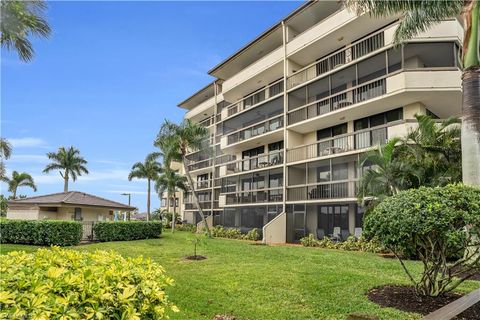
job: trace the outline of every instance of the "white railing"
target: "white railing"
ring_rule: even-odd
[[[250,108],[266,100],[281,94],[283,93],[283,79],[271,84],[239,100],[226,107],[227,111],[227,117],[232,116],[242,111]]]
[[[302,186],[287,187],[287,201],[296,201],[319,200],[337,199],[346,198],[356,198],[357,180],[348,180],[350,181],[328,182],[324,182]]]
[[[252,157],[237,160],[221,164],[221,167],[225,167],[223,173],[227,175],[242,172],[258,169],[266,168],[278,165],[283,164],[283,150],[280,150],[267,153]]]
[[[356,42],[313,63],[301,69],[287,79],[287,89],[293,88],[318,77],[338,67],[351,62],[365,55],[375,51],[385,46],[384,29],[376,33]]]
[[[228,145],[239,142],[245,140],[282,128],[284,124],[283,115],[280,115],[250,126],[246,128],[243,128],[233,133],[227,134],[227,143]]]
[[[297,147],[287,150],[287,161],[288,163],[327,156],[357,150],[373,147],[373,146],[386,143],[388,139],[388,126],[398,124],[397,120],[395,123],[357,131],[356,132],[340,135],[330,138],[319,140],[314,143]]]
[[[343,91],[322,99],[310,103],[302,107],[293,110],[288,113],[288,124],[290,125],[305,120],[309,119],[332,112],[336,110],[344,108],[360,102],[368,100],[382,95],[386,93],[386,80],[384,76],[383,78],[373,80],[355,87]]]
[[[276,202],[283,202],[283,188],[270,188],[251,190],[247,190],[235,192],[221,193],[226,196],[226,205],[243,204],[259,203]]]

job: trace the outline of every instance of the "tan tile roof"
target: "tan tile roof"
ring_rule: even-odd
[[[93,195],[87,193],[75,191],[70,191],[68,192],[64,192],[32,197],[12,200],[8,201],[9,205],[24,204],[33,204],[37,205],[48,204],[54,205],[55,204],[76,205],[91,206],[105,207],[115,209],[133,210],[136,208],[117,202],[113,201]]]

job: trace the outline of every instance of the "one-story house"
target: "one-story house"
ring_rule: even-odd
[[[65,192],[12,200],[8,201],[7,219],[26,220],[61,220],[84,221],[106,221],[114,219],[114,211],[126,212],[135,210],[135,208],[124,204],[82,192],[74,191]]]

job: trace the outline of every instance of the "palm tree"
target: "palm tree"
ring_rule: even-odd
[[[0,138],[0,179],[4,179],[6,172],[4,161],[5,160],[10,158],[12,152],[12,148],[11,145],[8,140],[4,138]]]
[[[17,191],[18,187],[28,187],[32,188],[36,193],[37,189],[37,188],[31,175],[27,173],[24,172],[20,173],[16,171],[12,172],[12,178],[4,177],[1,179],[8,184],[8,189],[12,194],[12,198],[15,199],[17,195]]]
[[[33,59],[34,51],[28,36],[33,35],[48,38],[50,34],[51,30],[48,23],[44,18],[44,12],[47,6],[43,0],[27,1],[21,1],[7,0],[1,2],[1,46],[10,49],[14,49],[18,54],[21,60],[27,62]]]
[[[470,185],[480,185],[480,89],[480,49],[479,28],[480,2],[473,0],[425,1],[391,0],[378,1],[374,0],[346,0],[347,5],[355,10],[360,14],[366,12],[374,16],[387,16],[400,14],[400,22],[394,36],[395,43],[399,44],[406,40],[411,38],[443,20],[456,17],[460,15],[463,17],[465,33],[460,60],[463,67],[462,81],[463,85],[463,99],[461,136],[462,158],[462,174],[464,183]]]
[[[173,233],[175,228],[176,214],[176,192],[180,190],[184,192],[188,191],[188,186],[186,177],[179,174],[173,170],[169,168],[165,167],[164,172],[156,179],[155,184],[155,190],[160,197],[166,190],[167,194],[167,204],[171,199],[173,202],[173,208],[172,229]]]
[[[438,122],[427,115],[415,115],[418,122],[418,127],[406,136],[401,147],[402,160],[408,162],[411,167],[415,168],[419,171],[423,171],[419,185],[433,186],[440,186],[461,181],[462,172],[459,163],[461,163],[460,120],[454,117]]]
[[[77,177],[83,174],[88,174],[89,172],[85,165],[88,163],[84,158],[80,156],[80,151],[72,146],[67,149],[64,147],[60,147],[57,152],[51,152],[47,153],[47,157],[53,162],[48,164],[43,171],[44,173],[48,173],[54,170],[64,170],[59,172],[61,176],[64,180],[64,192],[68,192],[68,185],[70,177],[71,177],[73,181],[76,181]]]
[[[142,162],[138,162],[133,165],[130,173],[127,179],[130,181],[135,178],[140,179],[147,179],[147,221],[150,221],[150,207],[151,181],[154,181],[158,179],[159,174],[163,172],[162,165],[156,161],[154,154],[149,154],[146,158],[142,164]]]
[[[375,150],[370,151],[364,154],[360,163],[360,168],[369,167],[362,175],[359,184],[358,192],[357,196],[361,202],[367,197],[372,197],[377,200],[382,200],[384,197],[396,194],[400,191],[408,188],[410,182],[416,175],[412,168],[405,162],[397,159],[395,154],[396,146],[401,140],[400,138],[393,138],[384,145]]]
[[[207,235],[211,237],[210,229],[206,221],[205,216],[201,207],[188,166],[187,153],[204,149],[205,145],[205,140],[208,139],[209,134],[206,128],[187,119],[178,125],[167,120],[162,125],[160,131],[154,144],[159,148],[166,140],[170,145],[172,158],[181,159],[185,175],[187,179],[195,203],[204,224]]]

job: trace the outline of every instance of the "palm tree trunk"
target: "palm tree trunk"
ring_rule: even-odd
[[[480,67],[478,66],[464,70],[462,79],[463,83],[462,127],[461,132],[462,156],[462,172],[464,185],[480,185]]]
[[[196,206],[197,206],[198,210],[204,224],[208,237],[211,238],[212,236],[210,230],[210,229],[205,218],[205,216],[198,200],[197,193],[194,187],[194,184],[189,171],[188,166],[186,162],[186,158],[184,157],[183,156],[182,161],[183,167],[189,184],[191,189],[193,198]]]
[[[172,224],[172,233],[174,232],[176,220],[176,200],[175,193],[173,193],[173,207]]]
[[[148,185],[147,186],[147,221],[150,221],[150,201],[151,185],[151,181],[148,177],[147,181]]]
[[[67,170],[66,169],[64,176],[64,192],[68,192],[68,185],[69,175]]]
[[[16,198],[17,187],[15,187],[12,191],[12,195],[13,199],[17,199]]]

